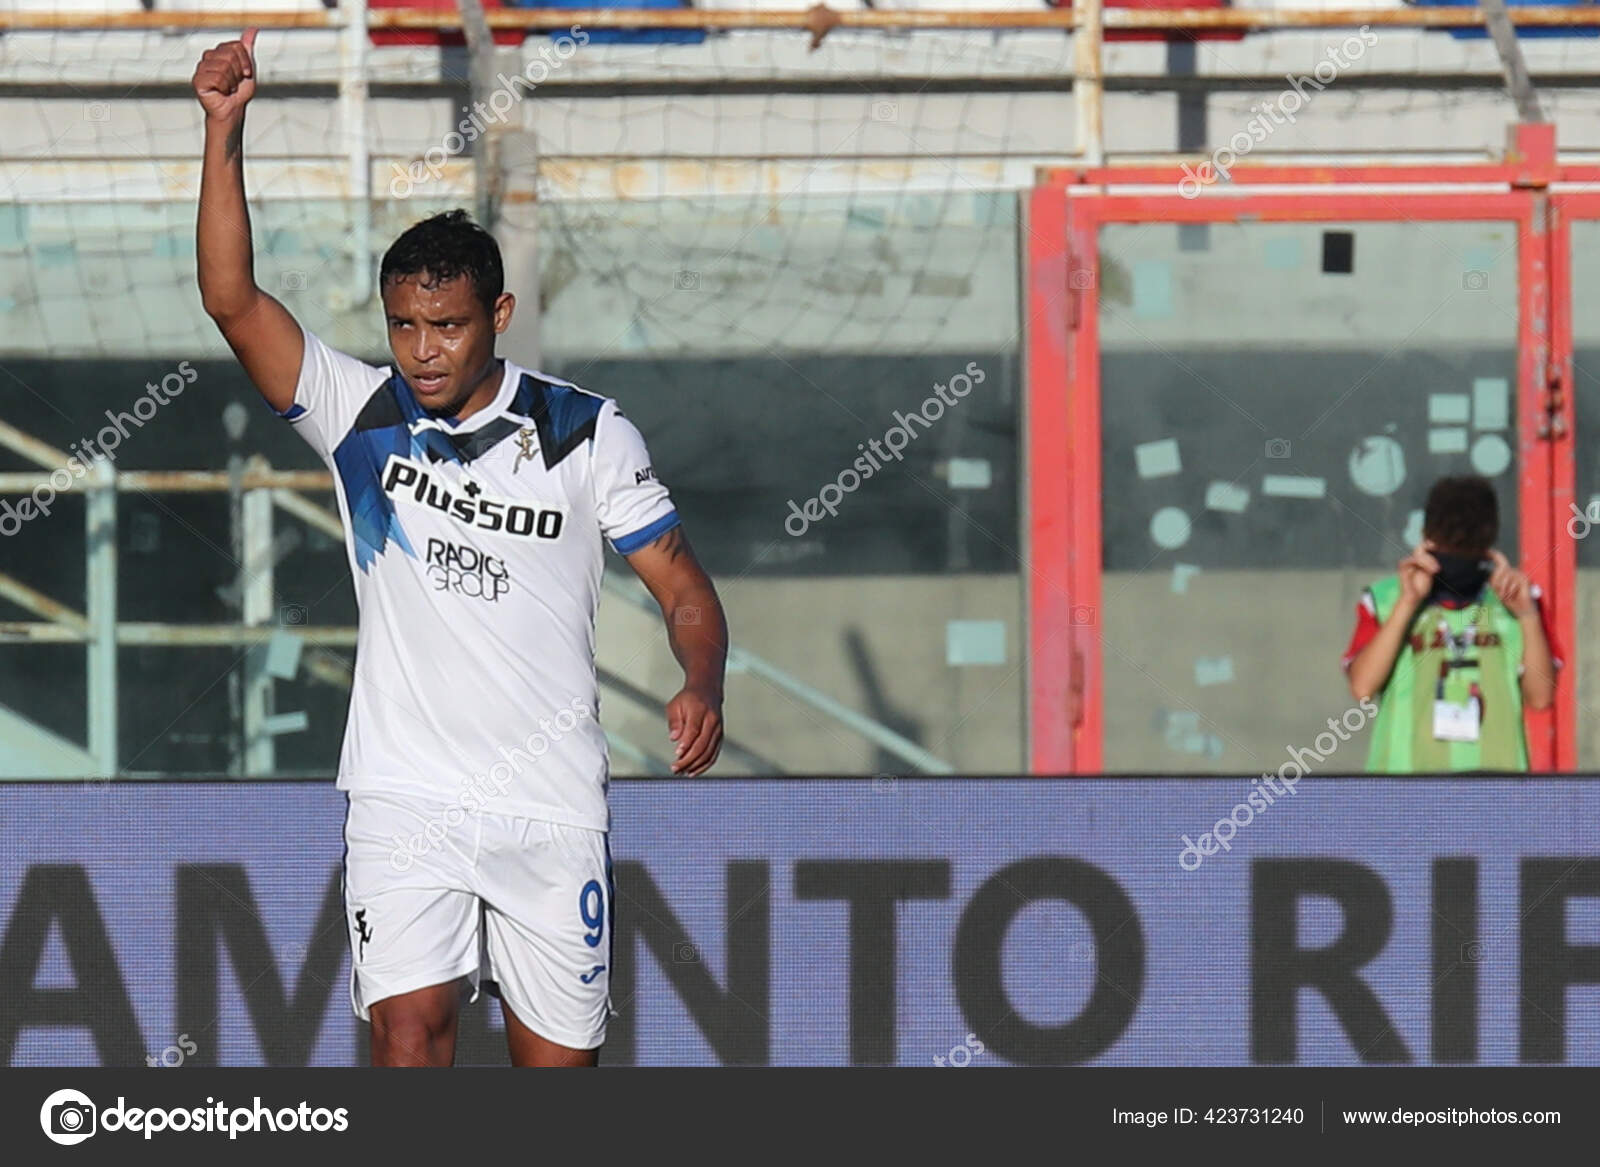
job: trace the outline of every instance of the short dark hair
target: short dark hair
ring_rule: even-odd
[[[1493,545],[1499,533],[1498,501],[1493,485],[1484,477],[1473,475],[1440,478],[1431,487],[1425,505],[1423,529],[1425,537],[1444,548],[1468,552],[1486,551]]]
[[[471,279],[477,296],[490,312],[503,291],[504,279],[502,258],[497,242],[489,232],[471,220],[464,210],[456,209],[434,215],[411,226],[398,237],[385,253],[380,267],[379,286],[384,287],[393,279],[426,274],[428,286],[466,275]]]

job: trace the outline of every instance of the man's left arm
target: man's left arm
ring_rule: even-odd
[[[644,547],[624,556],[661,607],[671,648],[685,675],[684,688],[666,704],[669,735],[676,747],[672,772],[692,776],[705,772],[715,762],[723,739],[722,711],[725,663],[728,635],[724,613],[713,584],[699,564],[680,523]]]

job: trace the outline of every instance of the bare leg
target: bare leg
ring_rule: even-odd
[[[384,999],[371,1006],[371,1061],[374,1066],[404,1067],[446,1067],[453,1064],[459,1015],[461,984],[459,980],[431,986]]]

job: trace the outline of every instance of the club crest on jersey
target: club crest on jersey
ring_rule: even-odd
[[[526,460],[531,461],[535,452],[536,429],[530,428],[523,428],[517,432],[518,454],[513,464],[513,473],[515,473],[522,462]]]
[[[558,539],[565,522],[565,508],[530,505],[492,496],[484,492],[476,483],[468,481],[454,490],[446,480],[418,462],[398,455],[391,455],[383,468],[382,483],[385,494],[396,499],[403,498],[434,509],[471,528],[503,535],[550,540]]]

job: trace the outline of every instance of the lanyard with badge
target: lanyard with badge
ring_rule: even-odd
[[[1433,738],[1443,742],[1477,742],[1480,737],[1482,706],[1481,692],[1476,682],[1471,685],[1469,695],[1465,703],[1445,700],[1445,683],[1450,670],[1460,668],[1479,667],[1477,656],[1467,658],[1467,652],[1476,648],[1477,620],[1483,613],[1479,610],[1470,615],[1466,626],[1459,635],[1453,634],[1445,620],[1441,619],[1438,626],[1440,635],[1448,650],[1448,655],[1440,664],[1433,709]]]

